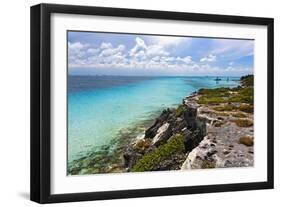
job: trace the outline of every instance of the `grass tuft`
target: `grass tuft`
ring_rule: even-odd
[[[133,167],[132,172],[137,172],[150,171],[162,161],[168,158],[174,154],[180,152],[184,152],[184,136],[180,134],[177,134],[169,139],[167,143],[160,145],[159,147],[145,155],[139,160],[137,162]]]
[[[245,118],[248,116],[241,112],[237,112],[235,113],[230,114],[234,117],[239,118]]]
[[[149,139],[141,139],[137,141],[133,146],[134,149],[139,151],[143,151],[150,146],[151,142],[151,140]]]
[[[184,106],[183,105],[179,105],[177,109],[176,110],[176,117],[180,117],[182,115],[184,108]]]
[[[232,111],[236,109],[236,107],[232,105],[228,104],[227,105],[215,107],[213,109],[217,111],[223,112],[224,111]]]
[[[249,113],[253,113],[254,111],[254,106],[252,105],[248,105],[244,104],[246,105],[240,105],[237,109],[244,112]]]
[[[231,115],[231,114],[227,112],[215,111],[213,113],[218,116],[227,116]]]
[[[252,75],[245,75],[247,76],[242,76],[240,80],[241,80],[241,85],[245,87],[250,87],[254,85],[254,76]]]
[[[201,167],[202,169],[215,168],[216,166],[217,165],[213,162],[206,160],[205,159],[202,163]]]
[[[254,109],[254,106],[252,105],[246,104],[242,104],[239,106],[235,106],[230,104],[226,104],[228,105],[214,107],[213,109],[216,111],[222,112],[227,111],[240,111],[248,113],[253,113]],[[239,117],[239,114],[242,119],[242,115],[243,116],[241,112],[237,112],[237,116],[235,117]],[[246,117],[245,115],[244,117]]]
[[[239,142],[241,144],[243,144],[247,146],[253,146],[254,143],[253,138],[254,137],[248,136],[242,136],[244,137],[240,137]]]
[[[253,78],[254,77],[250,75],[248,76],[244,76],[240,79],[242,87],[240,86],[239,86],[235,88],[224,88],[226,87],[211,89],[200,89],[198,92],[199,95],[201,95],[198,102],[200,104],[210,104],[231,103],[245,103],[253,105],[254,97]]]
[[[237,119],[235,120],[232,121],[238,126],[241,127],[249,127],[253,126],[253,121],[252,121],[248,119]]]

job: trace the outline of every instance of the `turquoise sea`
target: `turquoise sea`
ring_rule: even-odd
[[[114,151],[114,145],[111,144],[118,139],[123,139],[120,135],[120,131],[125,130],[133,130],[135,125],[155,118],[164,108],[171,107],[175,107],[182,102],[182,99],[200,88],[233,87],[239,85],[239,77],[220,77],[221,81],[215,81],[215,77],[139,77],[117,76],[68,76],[68,164],[75,160],[87,155],[89,153],[102,147],[108,146],[106,149]]]

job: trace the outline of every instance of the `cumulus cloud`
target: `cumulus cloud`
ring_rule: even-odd
[[[115,47],[110,43],[104,42],[98,47],[93,47],[87,44],[83,44],[79,42],[71,43],[68,44],[69,48],[69,67],[102,67],[104,68],[109,67],[130,67],[137,68],[135,67],[144,68],[171,67],[184,67],[184,65],[192,64],[192,57],[190,56],[181,57],[175,56],[171,56],[170,54],[162,45],[156,44],[147,45],[145,41],[139,37],[135,37],[135,46],[128,50],[127,51],[125,45],[119,45]]]
[[[164,46],[162,47],[171,46],[177,45],[181,43],[187,44],[191,42],[192,40],[192,38],[184,37],[186,38],[171,36],[153,36],[149,39],[155,44],[158,44]]]
[[[100,49],[96,48],[89,48],[88,50],[87,48],[87,53],[90,55],[94,55],[99,53]]]
[[[109,42],[103,42],[98,45],[92,45],[79,42],[68,42],[68,62],[70,68],[99,69],[117,70],[124,69],[134,70],[152,69],[152,70],[156,69],[160,71],[171,71],[171,73],[176,73],[183,74],[187,72],[192,73],[217,73],[223,70],[228,71],[233,71],[236,69],[233,65],[233,61],[227,62],[225,68],[215,66],[213,63],[217,61],[217,55],[222,53],[222,51],[233,51],[225,46],[222,50],[217,49],[205,56],[195,61],[191,55],[186,55],[188,52],[181,56],[173,54],[166,45],[175,44],[181,40],[168,37],[161,37],[156,41],[149,42],[143,38],[136,36],[134,44],[131,48],[128,48],[122,44],[115,45]],[[242,67],[237,70],[243,70]],[[249,68],[244,71],[250,70]],[[224,44],[223,42],[218,44]]]
[[[216,61],[216,56],[211,54],[210,54],[206,57],[204,57],[200,59],[200,62],[212,62]]]
[[[119,46],[115,48],[111,47],[113,46],[102,49],[100,53],[99,52],[99,57],[104,57],[113,56],[117,54],[117,53],[119,54],[123,54],[121,53],[125,50],[125,46],[123,45],[117,45]]]
[[[181,57],[177,57],[177,60],[182,61],[182,62],[187,64],[194,63],[192,61],[192,57],[191,56],[187,56],[182,58]]]
[[[86,54],[85,49],[86,48],[89,46],[86,44],[83,45],[83,44],[79,42],[74,42],[76,43],[68,43],[69,53],[70,56],[75,56],[79,58],[83,57]]]
[[[147,50],[147,47],[144,41],[145,40],[140,39],[142,38],[136,37],[135,42],[136,40],[136,43],[134,47],[130,50],[130,55],[133,56],[138,52],[140,51],[140,52],[144,53],[145,50]]]
[[[101,49],[105,49],[112,48],[112,44],[110,43],[105,43],[103,42],[100,47]]]

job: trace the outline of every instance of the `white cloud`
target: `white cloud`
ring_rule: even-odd
[[[200,59],[200,62],[215,62],[216,60],[216,56],[211,54],[210,54],[206,57],[204,57]]]
[[[99,53],[100,49],[96,48],[89,48],[88,50],[87,48],[87,53],[93,55]]]
[[[88,44],[83,44],[79,42],[74,42],[76,43],[68,43],[68,47],[69,49],[68,51],[70,56],[76,56],[81,58],[86,54],[85,50],[88,46]]]
[[[149,38],[154,44],[158,44],[164,46],[164,47],[166,46],[177,45],[181,43],[183,43],[188,44],[186,43],[191,42],[192,38],[187,37],[183,37],[167,36],[153,36]]]
[[[101,48],[105,48],[103,49],[102,49],[99,55],[99,57],[107,57],[113,55],[115,55],[117,53],[121,53],[125,50],[125,46],[123,45],[118,45],[118,47],[114,48],[112,46],[108,47],[104,47],[105,44],[106,46],[106,43],[102,43]]]
[[[135,46],[129,51],[129,55],[131,58],[134,64],[133,64],[135,67],[139,65],[140,66],[144,67],[148,67],[156,62],[156,60],[159,64],[161,60],[162,64],[165,61],[164,58],[169,56],[169,52],[166,51],[163,47],[163,46],[155,44],[149,45],[146,44],[144,40],[138,37],[135,40]]]
[[[147,48],[147,55],[150,56],[160,55],[161,56],[167,56],[169,55],[169,51],[168,53],[161,45],[152,45],[148,47]]]
[[[167,37],[165,45],[163,44],[164,40],[160,43],[153,43],[149,44],[143,39],[138,36],[135,40],[135,45],[131,48],[127,48],[121,44],[116,46],[106,42],[101,43],[99,46],[95,46],[78,42],[70,43],[68,43],[69,68],[82,68],[90,70],[93,69],[106,69],[111,70],[120,69],[127,69],[139,71],[146,69],[150,69],[160,71],[164,71],[165,73],[194,74],[198,73],[215,74],[224,71],[235,71],[236,69],[231,61],[228,68],[221,68],[213,65],[209,65],[209,63],[217,61],[218,50],[217,53],[210,53],[206,57],[202,57],[199,61],[195,62],[191,56],[177,56],[171,54],[166,46],[169,42]],[[243,68],[239,68],[238,71],[243,71]],[[250,69],[245,69],[245,71],[250,71]],[[166,70],[171,69],[173,70]]]
[[[85,45],[84,45],[79,42],[71,43],[69,41],[68,46],[70,50],[78,50],[82,49]]]
[[[143,51],[147,50],[147,47],[144,41],[145,40],[140,39],[142,38],[136,37],[135,42],[136,40],[136,44],[130,51],[130,55],[133,56],[139,51]]]
[[[193,63],[192,62],[192,57],[191,56],[187,56],[182,58],[178,57],[177,60],[179,60],[187,64]]]
[[[135,40],[138,47],[139,46],[141,48],[142,48],[146,49],[147,47],[143,39],[142,39],[138,37],[137,36]]]
[[[100,47],[102,49],[107,49],[112,48],[112,44],[110,43],[105,43],[103,42]]]

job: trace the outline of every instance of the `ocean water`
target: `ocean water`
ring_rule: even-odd
[[[102,146],[110,145],[114,139],[122,139],[119,135],[120,130],[132,127],[139,122],[154,118],[164,109],[168,107],[175,107],[182,102],[182,99],[200,88],[231,87],[236,87],[239,83],[239,77],[229,77],[228,82],[226,77],[221,78],[221,81],[216,82],[213,77],[135,77],[113,76],[68,76],[68,164],[94,150],[98,150]]]

